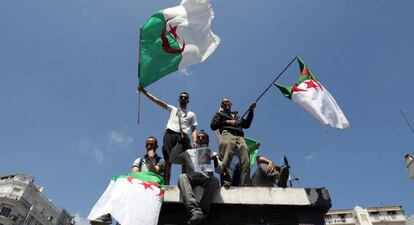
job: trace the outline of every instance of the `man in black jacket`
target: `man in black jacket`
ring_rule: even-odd
[[[246,120],[237,115],[238,111],[231,111],[232,103],[230,99],[226,97],[222,99],[221,106],[221,110],[215,114],[210,126],[212,130],[219,130],[220,133],[219,138],[219,157],[223,165],[222,184],[228,189],[232,182],[232,172],[230,169],[231,160],[233,155],[239,157],[241,167],[239,184],[242,186],[251,186],[250,175],[250,168],[248,148],[245,142],[243,128],[249,128],[253,119],[254,109],[256,106],[256,102],[251,103]]]

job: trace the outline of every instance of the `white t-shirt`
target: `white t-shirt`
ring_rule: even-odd
[[[196,126],[197,124],[196,116],[194,112],[185,109],[181,109],[181,127],[183,132],[187,134],[188,134],[191,129],[192,126]],[[166,128],[176,132],[178,133],[180,132],[179,121],[177,114],[178,110],[179,109],[174,106],[170,105],[167,105],[167,108],[170,113],[170,117],[167,124]]]

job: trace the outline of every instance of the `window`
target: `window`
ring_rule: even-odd
[[[11,210],[10,208],[3,206],[3,207],[0,212],[0,215],[5,217],[9,217]]]
[[[342,222],[346,222],[346,214],[339,214],[340,220]]]
[[[376,220],[379,220],[379,214],[380,216],[379,212],[372,212],[370,213],[371,217],[372,217]]]
[[[9,217],[11,218],[10,219],[15,222],[17,221],[18,217],[13,215]]]
[[[327,223],[331,223],[332,222],[332,218],[331,215],[326,215],[325,218],[325,222]]]
[[[14,197],[14,196],[18,196],[22,189],[15,187],[14,187],[11,193],[9,194]]]
[[[386,213],[390,216],[391,216],[392,219],[396,219],[397,212],[395,211],[389,211]]]
[[[34,224],[35,222],[34,223],[35,220],[33,216],[30,216],[29,220],[28,220],[27,224],[30,225]]]

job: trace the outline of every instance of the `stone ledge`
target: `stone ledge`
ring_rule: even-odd
[[[228,190],[220,188],[213,201],[210,214],[205,224],[212,225],[257,225],[261,224],[276,225],[325,225],[324,217],[331,207],[331,200],[328,191],[324,188],[287,188],[243,187],[232,187]],[[159,218],[159,225],[182,225],[187,224],[189,217],[180,199],[179,189],[175,186],[167,186]],[[195,193],[197,200],[201,197],[202,188],[196,188]]]
[[[258,187],[232,187],[227,190],[221,187],[214,198],[213,203],[220,204],[234,204],[257,205],[284,205],[307,206],[319,206],[330,209],[331,205],[331,200],[328,191],[324,188],[280,188]],[[181,203],[179,190],[177,186],[167,186],[164,198],[164,203]],[[197,200],[201,199],[202,188],[197,186],[195,193]]]

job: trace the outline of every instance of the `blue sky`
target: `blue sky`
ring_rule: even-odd
[[[347,0],[283,1],[211,0],[215,14],[212,29],[222,40],[216,51],[205,62],[168,76],[148,87],[148,91],[169,103],[176,104],[179,91],[190,92],[190,108],[197,113],[200,128],[208,129],[212,116],[218,108],[222,95],[233,99],[233,109],[244,112],[250,104],[295,55],[300,55],[336,99],[352,126],[345,130],[324,127],[308,113],[285,98],[273,88],[258,102],[252,127],[245,132],[247,136],[262,140],[261,152],[278,162],[286,154],[292,165],[293,173],[304,187],[326,187],[330,192],[334,209],[353,208],[356,204],[366,207],[386,205],[402,205],[408,215],[414,213],[412,201],[414,182],[408,179],[403,156],[414,151],[414,137],[401,116],[401,109],[414,125],[413,84],[409,79],[414,48],[414,33],[411,27],[414,2],[410,0],[389,1],[385,0]],[[34,175],[37,184],[45,187],[45,193],[56,204],[75,214],[85,217],[108,183],[111,176],[128,172],[133,161],[144,153],[144,139],[150,135],[162,138],[169,113],[142,97],[141,125],[137,126],[137,45],[138,29],[155,11],[177,5],[180,1],[130,1],[75,0],[67,1],[38,0],[0,1],[0,101],[2,105],[0,113],[0,174],[19,172]],[[294,64],[278,82],[288,85],[295,81],[298,75],[298,66]],[[177,169],[172,180],[176,183]]]

